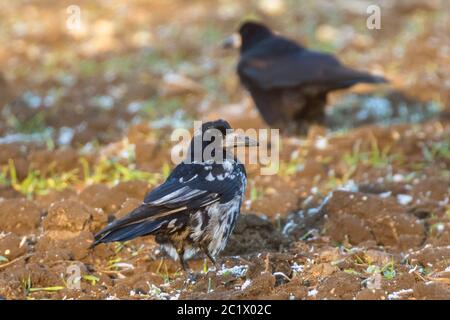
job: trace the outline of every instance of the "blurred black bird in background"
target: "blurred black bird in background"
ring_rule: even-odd
[[[246,172],[243,164],[230,152],[234,147],[243,146],[257,146],[256,142],[245,136],[238,135],[233,132],[230,125],[224,120],[203,123],[201,130],[191,140],[188,157],[174,169],[165,182],[147,194],[142,204],[126,216],[111,223],[102,230],[96,234],[93,246],[102,243],[117,241],[126,241],[140,236],[155,235],[155,239],[174,260],[180,260],[183,270],[189,271],[186,261],[198,252],[202,252],[218,267],[214,257],[224,249],[238,217],[246,186]],[[213,142],[204,135],[210,133],[211,129],[219,130],[221,136],[220,147],[209,155],[202,152]]]
[[[286,134],[295,133],[306,134],[310,124],[324,124],[327,95],[330,91],[347,88],[359,83],[383,83],[387,81],[382,77],[354,70],[344,66],[332,55],[310,50],[286,38],[275,34],[265,25],[255,22],[244,22],[239,29],[239,35],[234,35],[225,40],[224,47],[240,47],[240,59],[237,67],[237,71],[241,82],[250,93],[263,118],[268,125],[279,129]]]

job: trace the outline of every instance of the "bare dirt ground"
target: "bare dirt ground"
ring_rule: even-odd
[[[0,149],[0,299],[417,299],[450,299],[450,70],[449,11],[445,1],[382,1],[382,30],[367,30],[365,2],[293,1],[251,1],[246,4],[237,1],[116,1],[116,5],[78,1],[83,15],[83,28],[74,32],[65,27],[69,2],[21,1],[0,5],[0,39],[4,45],[0,50]],[[218,271],[200,257],[189,264],[200,274],[196,282],[188,285],[177,263],[164,256],[151,237],[89,249],[94,234],[114,217],[125,215],[141,201],[147,191],[164,180],[171,168],[169,136],[173,128],[192,125],[191,119],[227,118],[235,128],[265,127],[247,94],[241,89],[234,71],[237,53],[221,51],[220,41],[235,29],[241,20],[250,17],[260,17],[278,30],[317,49],[331,51],[353,67],[381,73],[392,81],[387,88],[360,87],[331,96],[327,128],[313,127],[306,137],[282,137],[279,174],[272,176],[261,176],[258,165],[248,166],[249,183],[241,217],[227,247],[218,259],[223,267]],[[74,268],[80,271],[77,290],[68,285]]]

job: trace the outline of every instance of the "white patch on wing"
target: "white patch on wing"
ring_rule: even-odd
[[[226,159],[225,161],[224,159],[223,165],[224,171],[229,172],[231,172],[234,168],[235,161],[234,160],[230,160]]]
[[[196,196],[206,193],[207,191],[195,189],[191,189],[190,187],[186,186],[183,187],[158,199],[148,203],[149,204],[156,205],[173,202],[173,200],[176,200],[176,202],[185,201],[191,198],[195,195]]]
[[[185,181],[184,178],[185,177],[181,177],[179,180],[180,183],[186,183],[191,181],[197,178],[198,176],[198,174],[195,174],[194,176],[189,179]]]
[[[204,178],[208,181],[214,181],[215,179],[215,178],[210,171],[209,174]]]
[[[176,217],[175,219],[172,219],[169,223],[167,227],[167,228],[171,229],[175,227],[175,224],[177,221]]]
[[[149,203],[150,204],[158,205],[159,204],[172,200],[182,194],[187,190],[185,189],[189,189],[189,187],[185,187],[178,189],[173,192],[166,195]]]

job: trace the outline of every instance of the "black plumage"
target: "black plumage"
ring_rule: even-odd
[[[204,123],[200,132],[194,136],[191,142],[189,155],[185,161],[176,166],[165,182],[147,194],[142,204],[126,216],[111,223],[96,235],[94,245],[105,242],[126,241],[140,236],[155,235],[155,239],[175,261],[179,259],[184,270],[189,269],[185,261],[198,252],[204,252],[215,265],[215,257],[225,246],[238,216],[246,185],[246,172],[243,164],[239,162],[229,150],[235,146],[242,145],[252,145],[252,141],[248,137],[237,136],[232,133],[230,125],[224,120]],[[218,129],[222,138],[221,147],[213,151],[210,155],[201,153],[211,142],[203,137],[212,129]],[[200,150],[195,150],[195,139],[200,139]]]
[[[282,130],[288,133],[306,133],[310,123],[323,124],[325,119],[325,109],[328,92],[339,89],[348,88],[358,83],[380,83],[387,82],[384,78],[351,69],[342,65],[333,55],[310,50],[284,37],[274,34],[268,27],[256,22],[246,22],[240,27],[239,31],[241,42],[241,54],[237,69],[241,82],[249,91],[264,120],[271,126]]]

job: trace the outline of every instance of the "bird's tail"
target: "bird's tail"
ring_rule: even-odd
[[[381,76],[379,76],[368,74],[363,74],[359,82],[370,83],[388,83],[389,81],[385,78]]]
[[[359,83],[371,83],[375,84],[388,83],[389,81],[385,78],[381,76],[374,75],[364,72],[354,70],[346,68],[346,69],[341,75],[341,82],[345,83],[347,81],[346,85],[353,85]]]
[[[150,208],[144,205],[142,205],[135,209],[127,216],[125,218],[114,221],[96,234],[94,242],[91,247],[93,247],[101,243],[105,243],[119,241],[127,241],[137,237],[147,235],[152,233],[159,229],[167,221],[148,218]],[[141,218],[147,216],[146,220]],[[135,217],[135,219],[130,219],[130,217]]]

